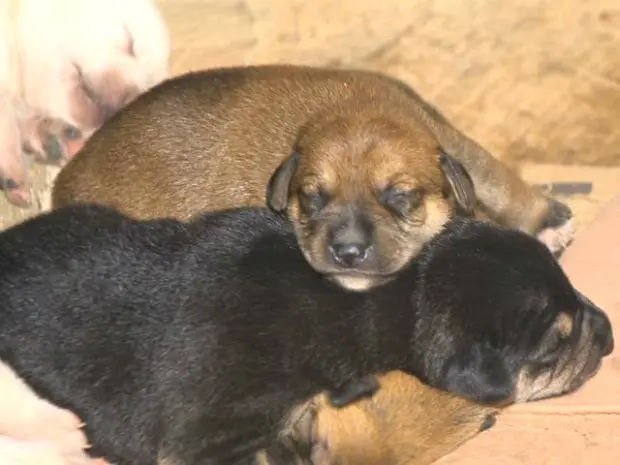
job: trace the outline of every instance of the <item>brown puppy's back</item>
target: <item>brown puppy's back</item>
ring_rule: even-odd
[[[389,120],[396,119],[421,140],[432,138],[463,163],[476,184],[476,193],[492,217],[504,223],[533,232],[549,209],[547,200],[530,188],[514,173],[453,127],[435,110],[404,84],[386,76],[364,71],[274,65],[269,66],[220,69],[192,73],[167,81],[136,100],[93,136],[79,154],[57,177],[53,194],[54,208],[74,202],[94,201],[110,205],[139,218],[166,216],[187,218],[200,211],[254,204],[264,204],[266,183],[281,161],[290,154],[299,131],[318,111],[328,114],[343,111],[360,120],[386,115]],[[423,169],[435,160],[422,160],[419,169]]]
[[[87,200],[108,204],[139,218],[170,216],[188,218],[198,211],[265,203],[266,182],[284,158],[290,154],[299,130],[316,112],[343,102],[358,108],[359,114],[403,114],[403,121],[409,121],[414,131],[424,134],[426,130],[411,107],[410,101],[402,89],[385,77],[362,72],[279,66],[196,72],[167,82],[138,99],[92,137],[82,151],[57,177],[53,195],[54,207]]]

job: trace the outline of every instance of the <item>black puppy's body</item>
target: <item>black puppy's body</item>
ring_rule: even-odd
[[[34,218],[0,234],[0,355],[42,396],[77,413],[85,422],[94,452],[119,465],[165,465],[252,464],[256,452],[272,442],[293,408],[324,390],[346,393],[346,386],[377,373],[400,370],[416,375],[431,385],[480,401],[496,402],[510,397],[530,378],[535,381],[546,370],[555,376],[578,373],[569,358],[563,359],[560,371],[549,361],[550,353],[567,354],[580,343],[579,383],[566,377],[559,384],[547,382],[553,395],[579,386],[613,342],[608,320],[600,311],[583,304],[545,247],[527,235],[468,220],[456,220],[426,246],[417,261],[387,284],[366,293],[347,292],[309,267],[298,248],[288,221],[260,208],[209,213],[186,225],[173,220],[135,221],[101,206],[72,206]],[[575,324],[570,334],[558,336],[554,322],[560,311]],[[547,368],[520,377],[537,356],[544,358]]]
[[[70,406],[84,421],[97,453],[105,452],[115,464],[153,465],[161,449],[182,463],[210,463],[206,457],[238,453],[238,445],[264,446],[291,407],[326,389],[338,388],[369,374],[409,366],[407,358],[414,314],[389,311],[407,304],[393,299],[409,298],[410,292],[390,292],[367,296],[344,292],[308,267],[286,222],[261,209],[206,216],[188,227],[171,220],[138,223],[99,207],[76,207],[36,219],[4,233],[0,240],[0,264],[1,334],[0,355],[40,393],[62,406]]]

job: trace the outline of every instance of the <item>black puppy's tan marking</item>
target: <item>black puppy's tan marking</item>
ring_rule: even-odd
[[[404,83],[383,75],[362,71],[276,65],[219,69],[192,73],[171,79],[138,98],[92,137],[78,156],[60,173],[54,185],[53,207],[79,202],[93,202],[109,205],[137,218],[176,217],[184,220],[202,211],[267,203],[275,210],[285,214],[294,222],[301,247],[312,266],[348,289],[363,290],[391,279],[456,212],[477,214],[536,235],[543,227],[554,231],[568,225],[571,210],[527,185],[519,176],[454,127]]]
[[[103,207],[76,206],[35,217],[0,234],[0,355],[36,392],[62,407],[67,407],[85,421],[93,452],[119,465],[253,464],[258,454],[277,440],[284,424],[300,406],[319,395],[372,375],[398,370],[420,377],[427,384],[481,403],[524,401],[557,395],[577,389],[597,371],[601,358],[613,349],[613,337],[607,316],[575,291],[546,247],[526,234],[465,220],[453,221],[421,251],[419,258],[389,283],[365,293],[347,292],[307,266],[288,221],[262,208],[205,214],[188,225],[172,220],[138,222]],[[573,321],[567,332],[566,317]]]

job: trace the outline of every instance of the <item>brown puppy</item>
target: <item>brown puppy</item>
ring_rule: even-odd
[[[472,403],[461,398],[427,387],[415,378],[400,372],[390,372],[380,377],[381,389],[371,397],[338,409],[332,407],[325,395],[319,396],[300,408],[290,424],[283,429],[283,436],[280,441],[258,456],[258,465],[300,464],[327,465],[429,465],[455,449],[463,443],[494,424],[494,418],[500,409]]]
[[[53,193],[53,208],[76,202],[100,202],[139,218],[174,217],[185,219],[200,211],[268,202],[275,211],[286,212],[295,225],[300,245],[311,266],[348,289],[364,290],[388,280],[416,255],[422,245],[458,210],[477,213],[537,235],[544,229],[569,226],[570,209],[530,188],[514,173],[457,130],[403,83],[377,73],[290,66],[262,66],[223,69],[192,73],[169,80],[140,97],[98,131],[58,176]]]

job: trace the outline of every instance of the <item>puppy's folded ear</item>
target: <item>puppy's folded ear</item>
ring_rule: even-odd
[[[442,380],[445,390],[480,403],[490,405],[501,405],[509,403],[513,398],[516,387],[516,378],[511,371],[504,358],[500,352],[485,345],[476,344],[469,353],[460,353],[452,357],[445,366]]]
[[[268,207],[277,213],[282,213],[287,208],[291,181],[298,167],[300,155],[296,150],[291,155],[284,160],[272,175],[268,183],[266,197]]]
[[[453,157],[440,148],[439,151],[441,169],[453,193],[460,208],[464,214],[469,216],[473,215],[477,202],[474,185],[473,181],[469,174],[462,164]]]

